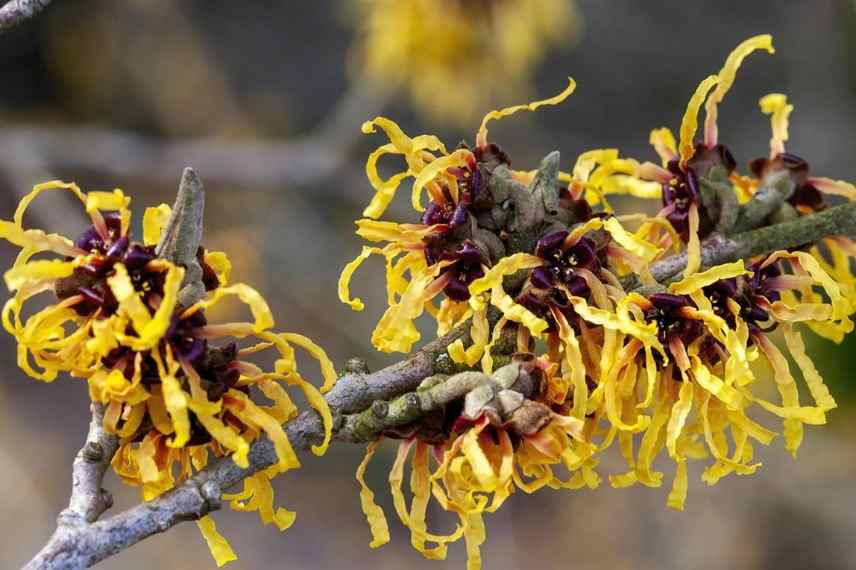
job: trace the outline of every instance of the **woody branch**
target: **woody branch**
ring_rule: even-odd
[[[103,432],[100,407],[93,405],[93,419],[87,441],[74,463],[74,485],[69,507],[59,518],[57,531],[34,559],[24,568],[34,570],[85,568],[126,549],[149,536],[165,531],[183,521],[195,520],[221,507],[221,493],[249,476],[278,462],[272,442],[263,435],[251,446],[248,468],[240,468],[228,457],[220,459],[162,496],[101,520],[97,520],[110,505],[109,495],[101,487],[104,473],[117,447],[116,438]],[[385,432],[416,422],[445,403],[465,396],[474,390],[496,385],[498,380],[479,373],[463,372],[448,356],[446,348],[457,339],[470,343],[468,322],[398,362],[371,374],[361,359],[350,359],[333,389],[325,396],[334,418],[333,441],[359,443],[378,439]],[[785,207],[789,191],[763,191],[742,207],[732,202],[720,204],[719,215],[731,221],[701,244],[703,267],[810,244],[829,236],[844,235],[856,239],[856,203],[852,202],[792,220],[764,225],[777,210]],[[202,234],[202,208],[204,193],[200,180],[188,168],[183,177],[172,221],[158,250],[183,266],[194,263],[180,252],[195,251]],[[324,440],[322,420],[315,411],[306,411],[286,424],[285,431],[293,447],[301,453]],[[687,265],[686,254],[674,254],[653,264],[650,271],[662,285],[676,279]],[[186,283],[182,293],[192,300],[199,292],[193,280]],[[544,160],[539,178],[539,187],[555,160]],[[513,349],[497,342],[497,357]],[[641,287],[635,280],[624,283],[628,290]],[[782,187],[778,178],[761,184]],[[495,322],[499,315],[489,312],[489,321]]]
[[[11,0],[0,7],[0,33],[3,33],[27,20],[32,18],[48,6],[51,0]]]

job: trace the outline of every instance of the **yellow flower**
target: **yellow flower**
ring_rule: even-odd
[[[366,163],[366,173],[376,193],[364,214],[368,219],[357,220],[357,234],[370,242],[385,243],[382,247],[363,247],[362,252],[344,268],[339,281],[339,299],[356,310],[364,309],[361,299],[351,299],[349,287],[352,275],[365,259],[374,254],[385,256],[388,308],[373,332],[372,341],[378,350],[407,352],[421,337],[413,321],[426,311],[437,319],[440,335],[473,315],[466,302],[469,297],[468,285],[505,253],[505,246],[499,236],[501,232],[498,226],[482,227],[477,220],[477,213],[500,206],[477,197],[487,195],[487,166],[508,165],[508,158],[502,150],[487,141],[487,123],[523,110],[534,110],[541,106],[558,104],[573,92],[575,84],[570,78],[567,88],[554,97],[524,105],[514,106],[488,113],[484,118],[477,134],[475,149],[461,148],[449,153],[441,141],[433,135],[408,136],[391,120],[379,117],[362,125],[364,133],[372,133],[380,127],[391,141],[371,153]],[[419,224],[403,224],[376,220],[384,213],[402,182],[413,177],[411,202],[414,210],[423,213]],[[384,180],[378,175],[378,160],[388,154],[402,155],[408,167]],[[446,297],[438,307],[431,301],[441,293]],[[422,204],[423,189],[431,200],[426,208]],[[478,359],[473,351],[468,360]]]
[[[754,474],[752,439],[767,446],[776,434],[752,420],[747,413],[752,404],[783,419],[785,448],[795,454],[802,440],[803,424],[825,424],[825,413],[837,406],[805,351],[803,341],[795,323],[824,323],[852,331],[849,302],[841,295],[841,289],[808,253],[777,252],[752,265],[748,271],[743,261],[718,266],[671,284],[668,293],[658,293],[638,302],[646,320],[656,325],[658,338],[668,351],[659,359],[636,357],[642,343],[628,344],[613,365],[609,375],[620,383],[616,396],[606,396],[606,416],[613,428],[618,428],[622,452],[630,467],[629,472],[609,478],[614,486],[627,486],[638,482],[651,487],[661,486],[663,474],[652,470],[653,460],[664,447],[678,466],[667,504],[682,510],[687,490],[686,459],[712,457],[701,478],[710,485],[729,473]],[[784,355],[769,338],[768,332],[777,327],[783,331],[787,346],[802,375],[814,402],[813,407],[800,404],[796,380]],[[758,381],[749,365],[760,358],[771,366],[782,403],[772,403],[755,393]],[[625,425],[623,417],[645,414],[644,429]],[[634,433],[641,433],[638,450],[634,453]]]
[[[657,216],[668,220],[683,241],[687,242],[688,260],[685,275],[690,275],[699,270],[701,264],[700,241],[714,229],[714,223],[710,220],[705,207],[701,202],[699,178],[708,176],[714,167],[723,167],[730,176],[735,166],[733,158],[725,146],[719,143],[717,123],[718,107],[733,84],[736,74],[744,59],[754,51],[761,49],[774,54],[771,35],[759,35],[745,40],[731,52],[718,73],[707,77],[699,84],[689,101],[680,126],[677,144],[671,131],[664,127],[652,130],[650,137],[650,142],[661,159],[662,166],[648,162],[638,165],[634,175],[643,180],[661,183],[663,188],[662,197],[663,207]],[[706,111],[703,142],[696,142],[695,138],[698,127],[698,114],[703,104]]]
[[[352,74],[355,82],[367,83],[377,90],[404,90],[417,109],[432,120],[463,124],[471,120],[479,110],[494,102],[501,96],[526,97],[531,88],[533,71],[552,45],[571,45],[578,33],[580,21],[573,2],[566,0],[493,0],[485,2],[472,2],[468,0],[357,0],[352,13],[359,34],[351,53]]]
[[[415,436],[401,442],[389,476],[390,487],[396,512],[402,524],[410,530],[412,546],[429,559],[446,559],[448,544],[463,538],[466,545],[469,570],[481,569],[480,546],[486,538],[483,514],[497,511],[516,488],[530,494],[543,487],[577,489],[586,486],[597,488],[599,479],[592,469],[597,463],[590,457],[594,448],[584,441],[583,421],[551,409],[547,396],[555,391],[552,384],[562,381],[553,375],[554,367],[543,358],[521,366],[537,385],[544,383],[545,388],[531,400],[522,400],[513,411],[496,409],[490,406],[474,411],[466,409],[455,421],[448,438],[441,442],[430,442]],[[368,447],[366,455],[357,472],[357,479],[361,487],[361,502],[372,532],[371,547],[379,547],[389,541],[389,531],[385,517],[364,480],[365,470],[378,445],[376,441]],[[432,496],[442,510],[455,514],[459,521],[455,531],[446,536],[428,532],[426,520],[427,508]],[[411,501],[409,509],[402,489],[405,465],[412,450],[410,485]],[[556,475],[554,468],[571,472],[570,479],[564,480]],[[515,380],[518,373],[517,364],[512,364]]]
[[[856,201],[856,186],[847,182],[823,177],[811,176],[808,163],[803,159],[786,151],[785,144],[789,137],[789,117],[794,108],[782,93],[771,93],[761,98],[759,104],[761,112],[770,115],[771,125],[770,153],[768,159],[756,159],[749,164],[753,175],[735,178],[741,191],[741,202],[747,202],[755,193],[763,177],[780,172],[786,172],[794,185],[794,191],[787,201],[798,215],[807,215],[823,209],[826,205],[825,200],[826,196],[837,196]],[[819,241],[810,248],[809,252],[824,271],[831,275],[841,289],[843,297],[848,298],[852,312],[856,312],[856,275],[851,268],[851,258],[856,256],[856,245],[848,236],[833,236]],[[824,338],[840,343],[848,330],[838,323],[826,322],[810,322],[810,328]]]
[[[231,456],[237,465],[247,468],[249,445],[264,432],[273,442],[279,463],[247,480],[244,491],[231,497],[233,509],[258,511],[263,521],[287,529],[294,515],[282,509],[274,513],[269,478],[300,465],[281,425],[298,414],[285,386],[297,386],[323,419],[326,439],[312,451],[324,454],[332,433],[332,417],[321,392],[331,389],[337,375],[323,350],[301,334],[273,332],[274,319],[264,297],[245,284],[227,284],[231,266],[225,253],[197,251],[207,297],[186,308],[177,303],[185,269],[156,256],[156,245],[171,213],[167,205],[147,209],[144,219],[144,243],[131,241],[129,199],[121,191],[84,193],[74,184],[51,182],[37,186],[22,201],[12,221],[0,221],[0,236],[22,249],[13,267],[3,276],[15,295],[3,308],[3,325],[18,341],[18,363],[32,377],[51,382],[61,372],[88,379],[90,399],[105,405],[104,428],[120,437],[120,447],[112,462],[115,472],[128,484],[141,486],[144,500],[149,500],[170,489],[206,465],[209,456]],[[83,204],[94,223],[74,242],[61,236],[23,227],[23,217],[31,201],[43,191],[70,190]],[[204,310],[230,297],[237,297],[251,311],[251,320],[213,325],[207,321]],[[297,371],[294,345],[304,348],[319,361],[325,381],[320,390],[303,379]],[[219,565],[235,557],[209,518],[199,524]],[[24,305],[31,297],[51,291],[58,300],[30,316],[24,315]],[[277,353],[272,373],[250,362],[254,354],[272,349]],[[258,343],[241,348],[229,339],[254,338]],[[62,259],[31,259],[46,252],[61,255]],[[262,406],[249,396],[258,393],[270,402]]]

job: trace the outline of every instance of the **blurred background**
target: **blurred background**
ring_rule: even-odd
[[[815,174],[856,180],[852,133],[856,131],[856,6],[852,0],[673,2],[578,0],[522,1],[523,15],[507,15],[493,42],[478,42],[489,22],[461,25],[460,15],[392,18],[404,1],[229,2],[217,0],[56,0],[40,17],[0,37],[0,217],[9,218],[19,198],[38,182],[56,178],[78,182],[85,191],[121,187],[132,195],[139,219],[144,206],[172,201],[183,166],[194,166],[207,185],[206,246],[231,253],[235,278],[259,288],[271,302],[280,328],[304,333],[322,344],[336,363],[360,354],[374,370],[396,358],[372,351],[368,337],[384,306],[381,262],[366,264],[351,287],[368,308],[356,314],[335,299],[339,269],[360,250],[352,225],[372,195],[363,170],[365,156],[384,139],[359,134],[360,122],[381,113],[395,119],[409,134],[436,133],[450,146],[473,137],[483,112],[559,92],[569,74],[579,82],[577,92],[563,105],[496,123],[490,131],[519,168],[533,168],[543,154],[559,148],[566,168],[582,150],[612,145],[641,160],[657,158],[647,144],[649,129],[666,124],[676,130],[689,96],[701,78],[716,71],[730,50],[749,35],[772,32],[777,54],[750,56],[720,111],[720,136],[742,163],[768,152],[769,122],[758,110],[757,99],[769,91],[785,91],[795,106],[788,149],[808,159]],[[639,488],[515,495],[499,513],[487,516],[488,539],[483,548],[484,568],[856,568],[856,381],[853,337],[842,346],[814,342],[812,352],[840,404],[826,428],[809,430],[797,462],[777,443],[758,452],[765,465],[758,476],[728,478],[710,489],[694,478],[684,514],[665,508],[666,489]],[[85,383],[65,378],[50,386],[26,379],[15,367],[13,341],[0,336],[0,488],[0,568],[17,568],[43,545],[68,497],[71,462],[84,437],[88,415]],[[302,469],[278,478],[277,501],[298,513],[296,525],[283,535],[251,515],[223,511],[214,517],[240,557],[231,568],[464,568],[463,544],[451,548],[448,562],[428,562],[410,548],[407,533],[390,517],[393,543],[371,551],[353,476],[363,449],[339,445],[325,458],[306,457]],[[182,525],[103,563],[105,569],[214,567],[195,525]],[[29,224],[72,236],[83,228],[81,210],[59,195],[40,198]],[[386,447],[370,466],[368,479],[389,514],[393,514],[385,483],[393,446]],[[107,476],[120,508],[136,502],[136,493]],[[406,199],[395,201],[388,219],[414,220]],[[428,517],[437,531],[450,529],[452,521],[433,512]],[[9,266],[15,251],[0,246],[2,266]],[[420,33],[426,44],[404,45]],[[450,1],[435,0],[440,12]]]

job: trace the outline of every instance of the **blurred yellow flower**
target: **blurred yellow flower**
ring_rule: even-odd
[[[356,0],[352,17],[358,28],[358,36],[351,53],[351,68],[354,81],[366,83],[379,90],[404,90],[418,110],[433,121],[466,124],[480,110],[502,99],[526,97],[531,89],[533,72],[551,48],[573,45],[581,31],[580,18],[573,0]]]

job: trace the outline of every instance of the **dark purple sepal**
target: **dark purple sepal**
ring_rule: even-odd
[[[127,236],[123,236],[118,239],[107,249],[106,256],[110,259],[114,261],[119,259],[123,255],[127,249],[130,242],[129,238]]]
[[[467,301],[470,297],[470,293],[467,285],[456,275],[454,275],[449,281],[444,288],[445,295],[449,298],[456,301]]]
[[[648,298],[655,307],[662,310],[676,309],[689,306],[689,301],[686,296],[667,293],[653,293]]]
[[[136,243],[130,245],[124,256],[123,263],[130,269],[138,269],[143,267],[156,257],[148,248]]]
[[[549,289],[553,287],[556,281],[554,273],[545,267],[539,267],[534,269],[530,277],[530,280],[533,286],[540,289]]]
[[[561,246],[569,232],[565,230],[560,230],[545,236],[538,240],[535,250],[535,255],[546,259],[551,252]]]

